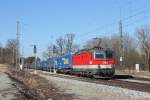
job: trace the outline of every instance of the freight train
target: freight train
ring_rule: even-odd
[[[80,51],[73,54],[74,53],[69,53],[65,55],[60,56],[49,59],[46,61],[42,61],[41,64],[41,68],[49,70],[51,69],[55,69],[58,72],[64,73],[75,74],[83,76],[101,77],[112,77],[114,75],[115,71],[115,64],[114,51],[109,49],[95,48],[91,48],[93,49],[88,49],[80,50]]]

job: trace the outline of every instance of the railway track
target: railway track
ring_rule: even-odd
[[[139,91],[146,92],[150,93],[150,84],[146,83],[142,83],[130,81],[125,81],[122,79],[127,79],[132,80],[132,79],[136,80],[140,79],[138,80],[145,81],[149,81],[150,83],[150,79],[139,78],[135,78],[131,76],[125,75],[121,75],[117,76],[119,75],[114,76],[114,78],[110,79],[98,79],[83,77],[74,76],[70,75],[59,74],[55,74],[48,72],[38,71],[39,74],[47,75],[55,77],[70,79],[74,79],[75,80],[87,82],[92,83],[101,84],[111,86],[115,86],[123,88],[132,89],[130,90],[135,90]]]

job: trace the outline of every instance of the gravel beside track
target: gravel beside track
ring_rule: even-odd
[[[38,72],[40,76],[44,77],[49,80],[59,88],[63,91],[69,94],[75,95],[74,98],[74,100],[150,100],[150,93],[147,92],[150,92],[150,87],[148,84],[144,84],[133,82],[126,82],[118,80],[106,80],[92,79],[79,77],[67,75],[56,74],[52,74],[48,72],[42,72],[40,71]],[[135,91],[138,90],[140,91]],[[130,90],[131,89],[133,90]]]
[[[69,75],[59,74],[54,74],[49,72],[39,71],[39,73],[47,75],[50,75],[54,77],[64,78],[68,79],[72,79],[86,82],[101,84],[112,86],[116,86],[118,87],[125,88],[129,89],[134,90],[145,92],[146,92],[150,93],[150,84],[144,83],[135,82],[133,81],[134,82],[129,81],[117,80],[122,78],[121,77],[123,78],[121,79],[126,79],[128,76],[130,80],[130,76],[122,75],[118,77],[118,76],[117,74],[117,78],[108,80],[106,79],[107,80],[103,79],[94,79],[82,77],[73,76]]]

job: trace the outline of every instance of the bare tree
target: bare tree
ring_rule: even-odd
[[[15,39],[8,39],[7,43],[6,44],[6,48],[11,48],[9,49],[16,48],[17,42],[17,40]]]
[[[47,59],[53,57],[53,56],[57,56],[60,55],[58,56],[71,52],[75,52],[79,50],[79,45],[75,44],[74,45],[74,41],[75,35],[71,33],[70,34],[66,34],[64,39],[62,36],[56,39],[56,44],[50,44],[45,52],[43,52],[43,57]]]
[[[126,67],[131,68],[133,68],[133,66],[137,63],[142,63],[141,60],[139,52],[137,50],[138,45],[136,40],[130,36],[129,35],[127,32],[124,36],[123,40],[124,50],[123,49],[124,55],[124,65],[125,63]]]
[[[124,47],[123,50],[123,64],[125,67],[123,68],[133,68],[136,63],[142,63],[140,54],[139,53],[137,50],[138,46],[137,47],[137,43],[134,38],[131,37],[128,33],[124,33],[123,42]],[[120,62],[120,58],[121,54],[120,49],[120,36],[118,35],[113,35],[110,40],[109,43],[111,44],[110,46],[115,52],[115,56],[117,64],[115,64],[119,66]]]
[[[0,63],[3,63],[3,48],[1,42],[0,45]]]
[[[58,37],[60,38],[56,39],[56,43],[58,48],[57,47],[58,51],[58,54],[61,55],[64,53],[65,41],[63,37]]]
[[[43,57],[46,59],[51,58],[53,55],[53,44],[50,44],[45,52],[43,52]]]
[[[43,56],[46,60],[47,59],[51,58],[60,54],[58,53],[59,51],[58,47],[54,44],[50,44],[45,52],[43,52]]]
[[[65,52],[68,53],[74,51],[72,50],[76,48],[73,48],[73,46],[75,44],[73,44],[75,36],[73,33],[68,33],[70,34],[66,34],[65,43],[65,48],[66,48]]]
[[[54,43],[52,48],[53,50],[52,49],[53,52],[53,56],[58,56],[59,54],[59,49]]]
[[[137,29],[137,34],[139,42],[140,42],[141,50],[144,54],[146,63],[149,67],[149,73],[150,71],[150,29],[149,29],[145,27],[143,28],[141,28]]]
[[[16,48],[17,44],[17,43],[16,39],[9,39],[6,44],[6,47],[4,51],[5,55],[5,61],[10,64],[15,64]]]

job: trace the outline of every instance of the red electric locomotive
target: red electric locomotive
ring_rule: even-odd
[[[72,61],[72,63],[73,71],[81,75],[91,76],[98,77],[112,77],[114,75],[115,71],[115,66],[114,51],[113,51],[109,49],[104,50],[104,49],[98,47],[94,47],[96,48],[85,50],[81,50],[80,52],[73,54]]]

